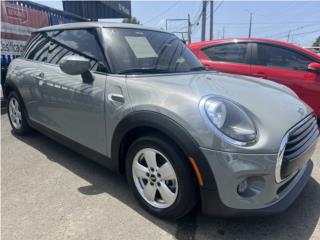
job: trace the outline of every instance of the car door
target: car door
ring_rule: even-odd
[[[243,42],[233,42],[229,43],[226,43],[208,46],[202,49],[203,54],[209,59],[205,60],[202,60],[203,64],[210,69],[223,72],[237,74],[246,75],[250,75],[250,65],[249,61],[251,53],[249,46],[249,43]]]
[[[105,101],[106,75],[106,69],[103,60],[102,50],[99,43],[95,29],[77,29],[73,30],[65,30],[39,33],[39,37],[43,39],[39,47],[34,46],[32,51],[27,48],[26,57],[35,60],[31,73],[32,83],[28,89],[30,97],[26,103],[30,118],[53,131],[102,154],[106,154],[106,134],[104,105]],[[62,58],[68,55],[79,55],[90,60],[91,66],[91,70],[94,80],[90,83],[84,83],[82,75],[70,75],[65,73],[60,69],[59,64]]]
[[[319,111],[320,109],[320,76],[316,73],[308,70],[308,65],[315,60],[294,50],[280,46],[264,43],[257,43],[253,52],[254,59],[251,70],[252,76],[268,79],[287,86],[296,92],[299,97],[311,106],[314,110]]]

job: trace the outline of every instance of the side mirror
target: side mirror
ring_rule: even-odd
[[[314,62],[310,63],[308,66],[308,70],[311,71],[318,73],[320,73],[320,63]]]
[[[59,64],[60,69],[65,73],[68,74],[73,75],[77,75],[81,74],[83,81],[84,82],[89,83],[93,81],[94,79],[92,75],[89,70],[90,70],[90,61],[87,59],[78,55],[70,55],[62,58]]]

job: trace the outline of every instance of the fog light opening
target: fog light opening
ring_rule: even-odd
[[[263,190],[265,186],[265,181],[263,177],[261,176],[250,176],[246,178],[240,181],[240,182],[237,186],[237,193],[242,197],[247,198],[255,196],[263,191]]]
[[[241,195],[246,191],[248,187],[248,183],[246,179],[242,181],[241,181],[239,185],[237,187],[237,191],[239,195]]]

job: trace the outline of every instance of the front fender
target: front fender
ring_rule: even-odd
[[[120,153],[121,149],[121,144],[124,140],[126,136],[130,131],[140,127],[146,127],[151,128],[165,135],[171,139],[177,144],[187,157],[192,157],[195,161],[200,171],[201,175],[203,179],[203,187],[209,189],[216,189],[215,179],[211,171],[210,172],[210,167],[206,159],[200,149],[198,144],[188,132],[188,131],[175,121],[168,117],[162,114],[157,112],[147,111],[139,111],[128,114],[118,125],[115,130],[112,138],[111,147],[111,158],[119,163],[119,167],[120,169],[121,155]]]

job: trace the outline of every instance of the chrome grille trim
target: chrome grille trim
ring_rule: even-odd
[[[286,133],[281,142],[277,158],[276,166],[275,171],[275,178],[277,183],[281,182],[289,177],[283,178],[281,176],[281,169],[284,160],[288,160],[296,158],[300,156],[310,148],[319,135],[318,127],[316,118],[313,113],[311,114],[301,121]],[[302,149],[302,153],[298,151]]]
[[[284,153],[285,149],[288,139],[289,132],[284,137],[281,142],[280,147],[277,158],[276,166],[275,171],[275,179],[277,183],[279,183],[285,179],[283,179],[281,177],[281,169],[283,158]]]

